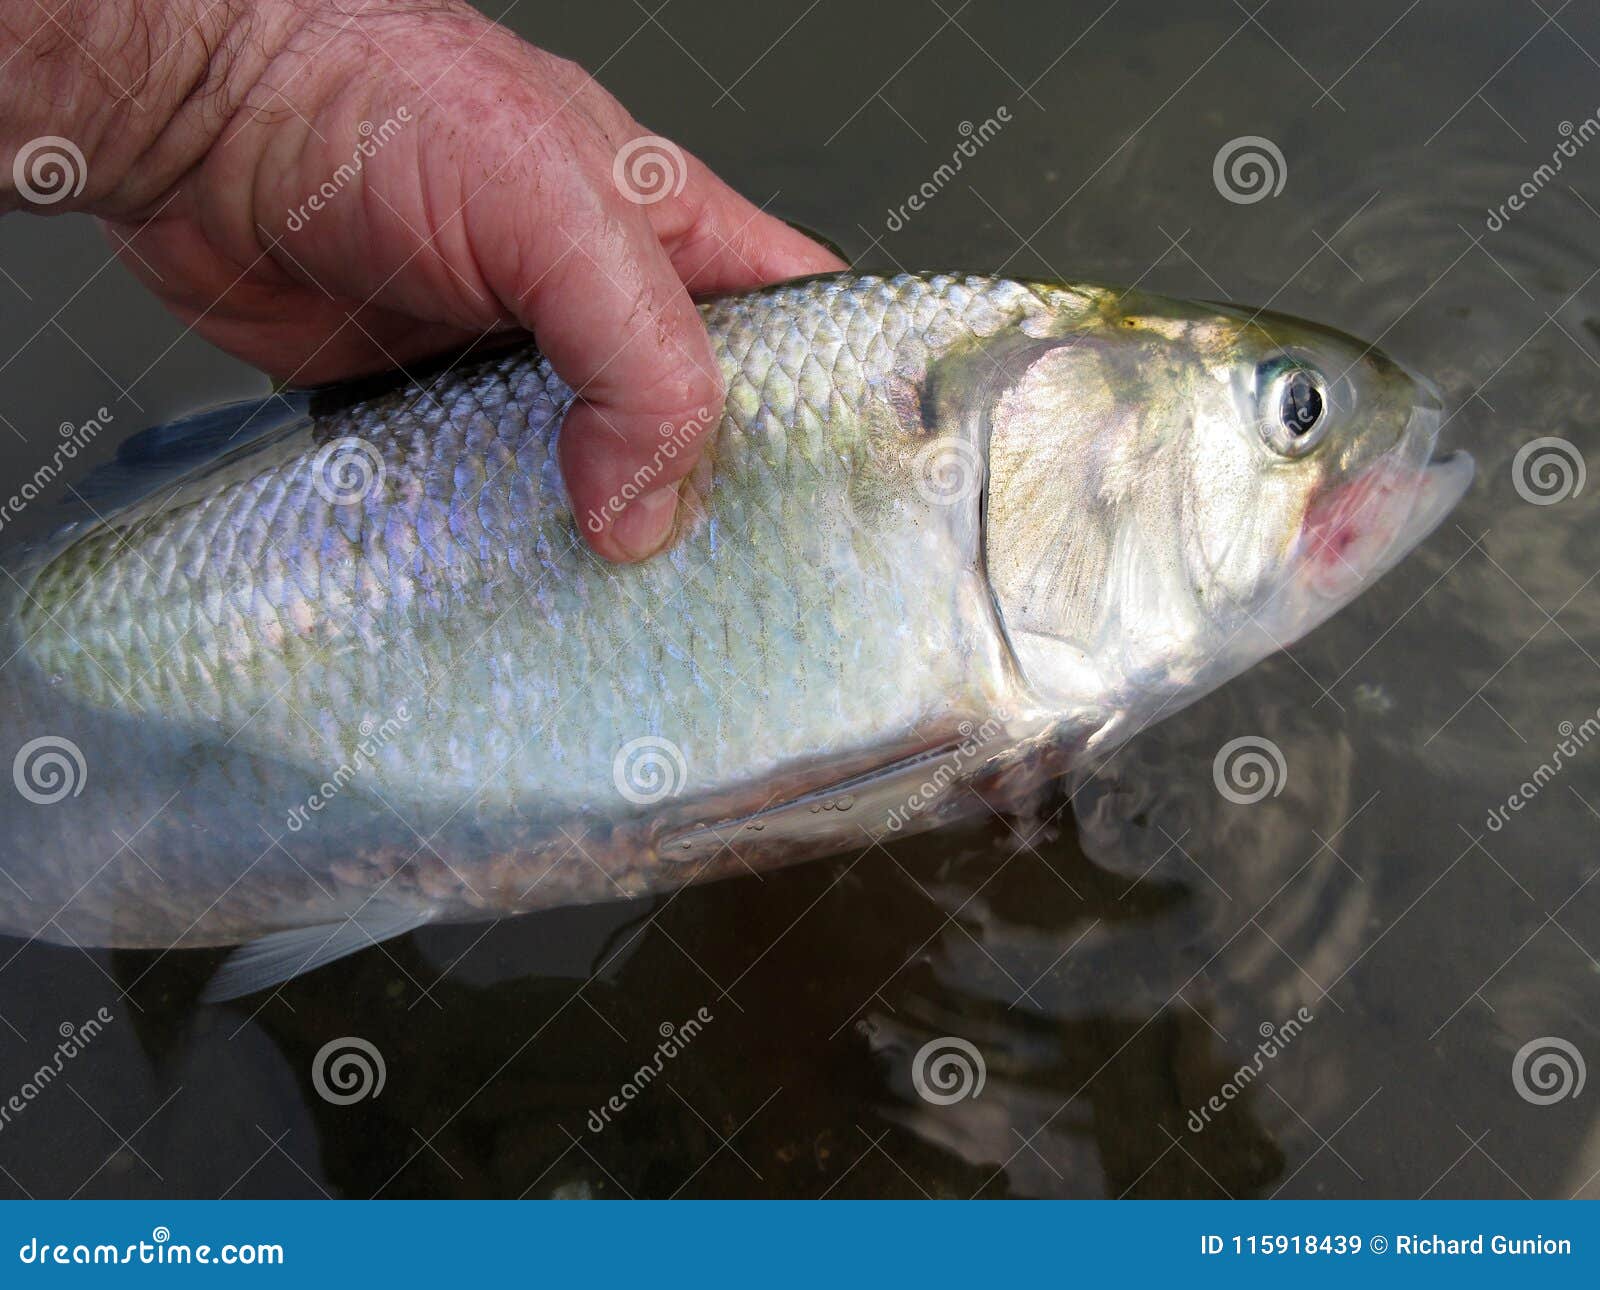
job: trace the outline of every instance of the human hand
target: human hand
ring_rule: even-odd
[[[735,290],[844,266],[831,254],[734,193],[696,159],[648,133],[581,68],[532,47],[456,0],[430,7],[339,9],[336,0],[269,0],[253,5],[186,0],[106,0],[78,8],[99,73],[90,83],[107,101],[106,78],[131,86],[144,111],[102,101],[72,123],[8,101],[34,120],[6,128],[4,142],[20,144],[29,130],[74,138],[88,158],[84,193],[48,209],[88,209],[102,216],[125,264],[182,320],[215,344],[289,383],[312,384],[394,366],[510,328],[531,330],[558,372],[580,395],[560,434],[561,467],[579,529],[597,552],[616,561],[647,557],[671,537],[678,480],[691,469],[722,405],[722,382],[689,293]],[[61,42],[41,74],[69,81],[73,49]],[[138,42],[116,38],[131,14],[151,29],[140,68]],[[685,447],[663,460],[664,432]],[[21,22],[4,13],[14,39]]]

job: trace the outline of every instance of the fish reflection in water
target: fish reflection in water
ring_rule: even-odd
[[[864,855],[700,888],[693,903],[668,899],[537,914],[525,929],[431,928],[343,965],[339,990],[291,981],[278,1000],[191,1023],[234,1033],[251,1016],[280,1050],[270,1077],[315,1120],[328,1189],[350,1195],[889,1195],[1266,1195],[1289,1176],[1280,1134],[1297,1130],[1289,1105],[1313,1123],[1364,1095],[1325,1063],[1310,1077],[1315,1046],[1286,1043],[1195,1133],[1191,1120],[1257,1053],[1262,1022],[1283,1023],[1304,1008],[1331,1029],[1340,1006],[1321,992],[1359,951],[1369,887],[1335,855],[1340,825],[1354,812],[1349,744],[1310,713],[1275,713],[1259,725],[1292,766],[1317,766],[1316,787],[1291,773],[1277,798],[1239,807],[1216,795],[1208,749],[1185,749],[1181,721],[1164,747],[1138,740],[1079,792],[1083,848],[1066,798],[1042,805],[1037,815],[943,833],[938,851],[914,837]],[[376,1000],[357,1027],[390,1071],[382,1096],[338,1107],[318,1096],[310,1078],[319,1047],[351,1029],[348,997]],[[974,1097],[929,1068],[919,1093],[917,1055],[954,1037],[975,1051],[984,1082]],[[133,991],[168,1002],[201,987],[205,962],[160,963]],[[652,1064],[665,1030],[704,1009],[711,1017],[674,1055]],[[593,1132],[592,1113],[655,1064],[644,1088]],[[1175,820],[1205,821],[1205,847],[1167,828]],[[150,955],[119,954],[125,973],[143,974]],[[1300,842],[1313,829],[1333,845],[1311,856]],[[789,1004],[783,1011],[751,1006],[781,989]]]
[[[1371,1091],[1348,1088],[1342,1069],[1292,1052],[1292,1040],[1310,1026],[1336,1027],[1340,1004],[1327,988],[1349,969],[1369,936],[1371,888],[1337,853],[1339,831],[1356,813],[1349,739],[1311,714],[1279,711],[1254,720],[1291,767],[1316,767],[1316,774],[1284,775],[1277,796],[1239,806],[1216,793],[1209,750],[1185,750],[1180,737],[1137,741],[1077,792],[1083,855],[1062,820],[1025,845],[1030,829],[1020,822],[1007,866],[1031,871],[1021,885],[974,870],[972,883],[940,885],[932,895],[960,927],[941,934],[925,961],[931,980],[903,1004],[868,1019],[875,1043],[894,1055],[888,1069],[903,1094],[919,1046],[947,1033],[973,1040],[984,1058],[982,1094],[947,1105],[928,1106],[913,1095],[889,1117],[1002,1176],[1018,1195],[1267,1195],[1284,1180],[1284,1155],[1268,1125],[1293,1128],[1296,1114],[1316,1123]],[[1189,764],[1199,773],[1174,776],[1173,767]],[[1053,883],[1059,898],[1040,902]]]

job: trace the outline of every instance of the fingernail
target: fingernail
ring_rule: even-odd
[[[642,496],[625,509],[612,527],[612,536],[618,547],[632,559],[641,560],[651,556],[665,545],[672,533],[678,498],[677,485],[669,485]]]

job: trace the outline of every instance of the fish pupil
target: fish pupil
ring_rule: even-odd
[[[1289,376],[1283,389],[1281,412],[1283,424],[1292,434],[1299,436],[1309,433],[1321,417],[1323,410],[1323,399],[1314,381],[1304,371],[1296,371]]]

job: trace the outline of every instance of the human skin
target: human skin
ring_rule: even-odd
[[[579,530],[598,554],[617,561],[644,558],[669,542],[678,489],[719,417],[724,390],[690,293],[733,291],[844,266],[830,253],[736,194],[694,157],[662,140],[644,146],[665,172],[664,188],[633,186],[616,167],[626,146],[650,133],[578,66],[531,46],[457,0],[409,4],[350,0],[0,0],[0,210],[86,211],[100,217],[122,261],[187,327],[287,384],[315,384],[397,366],[507,330],[530,330],[558,372],[580,395],[561,432],[561,465]],[[71,140],[84,156],[83,191],[30,200],[11,163],[30,142],[48,134]],[[669,435],[688,448],[665,456],[657,448]]]

